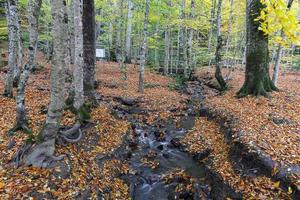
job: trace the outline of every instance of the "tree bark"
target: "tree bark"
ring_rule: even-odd
[[[139,74],[139,87],[138,91],[141,93],[145,92],[144,91],[144,71],[145,63],[146,57],[145,59],[147,46],[148,29],[148,25],[149,7],[149,0],[145,0],[146,5],[145,10],[144,28],[143,35],[143,41],[141,49],[140,59]]]
[[[73,24],[74,26],[74,1],[76,0],[71,0],[71,3],[68,10],[69,23],[68,27],[69,37],[68,36],[69,41],[68,50],[69,50],[70,62],[71,65],[74,64],[75,60],[75,51],[74,51],[76,46],[75,45],[74,27]]]
[[[26,165],[31,165],[37,167],[43,167],[47,166],[47,162],[54,157],[55,145],[55,141],[60,127],[60,123],[63,112],[64,106],[65,84],[65,73],[66,67],[65,58],[67,54],[67,46],[66,42],[67,32],[67,27],[68,19],[66,11],[66,6],[67,4],[65,0],[52,0],[52,4],[53,30],[52,34],[53,38],[54,52],[52,61],[51,76],[51,97],[48,111],[46,121],[42,130],[40,134],[41,143],[38,144],[33,148],[25,159]]]
[[[221,27],[221,14],[222,0],[220,0],[218,1],[217,18],[217,45],[216,49],[215,58],[216,64],[215,77],[217,80],[220,86],[220,90],[223,91],[227,89],[227,85],[222,75],[221,68],[222,67],[221,65],[222,57],[221,59],[222,44]]]
[[[188,50],[188,66],[189,66],[191,73],[193,70],[193,42],[194,32],[193,28],[189,28],[189,32],[188,47],[187,52]],[[193,0],[191,0],[191,4],[190,19],[193,20],[195,16],[193,15],[195,15],[194,11],[195,13],[195,1]]]
[[[75,56],[74,64],[73,79],[75,96],[74,97],[74,107],[77,112],[81,109],[84,103],[83,84],[83,39],[82,18],[82,0],[73,0],[74,18],[74,26],[75,46],[74,52]]]
[[[183,63],[184,77],[187,78],[189,77],[189,68],[188,64],[187,49],[187,27],[184,25],[181,32],[181,43],[183,58]],[[186,16],[185,17],[186,1],[184,0],[182,0],[181,7],[181,19],[184,20]]]
[[[215,19],[214,21],[215,15],[215,10],[216,4],[216,0],[212,0],[211,16],[210,19],[210,30],[208,38],[208,51],[209,57],[211,52],[211,47],[212,45],[211,46],[213,35],[213,27],[215,26],[213,26]],[[212,60],[210,57],[209,63],[209,68],[211,64],[211,60]]]
[[[167,75],[169,72],[169,68],[170,52],[170,41],[169,28],[167,25],[165,32],[165,52],[164,61],[164,65],[163,72],[164,70],[164,75]]]
[[[230,0],[230,13],[228,25],[227,35],[226,42],[225,53],[226,61],[225,59],[226,63],[226,66],[230,65],[228,64],[230,63],[228,57],[227,59],[229,49],[230,39],[230,35],[232,26],[233,14],[233,0]]]
[[[275,86],[277,86],[279,71],[279,64],[280,66],[281,59],[283,48],[281,44],[279,44],[276,55],[274,69],[272,80],[272,81]],[[293,1],[293,0],[289,0],[288,3],[287,8],[289,11],[292,5]],[[285,35],[283,30],[281,30],[281,37],[284,41],[285,38]]]
[[[261,0],[247,0],[247,15],[246,13],[247,21],[247,36],[246,59],[246,65],[245,80],[244,84],[238,93],[237,92],[238,97],[243,97],[249,95],[253,95],[257,96],[261,95],[265,95],[269,92],[278,90],[273,83],[270,78],[269,71],[269,61],[268,42],[268,38],[262,31],[258,30],[260,22],[255,20],[260,14],[260,12],[264,7],[260,1]]]
[[[16,76],[17,70],[17,56],[18,36],[18,1],[16,0],[8,0],[7,3],[7,16],[8,22],[9,42],[9,49],[8,66],[8,70],[6,78],[5,87],[3,95],[7,97],[12,98],[13,96],[13,83]]]
[[[127,0],[128,4],[127,20],[127,24],[126,39],[125,50],[126,48],[126,61],[127,63],[131,63],[131,41],[132,25],[132,11],[133,5],[131,0]]]
[[[25,103],[25,90],[26,86],[30,73],[34,67],[37,42],[38,34],[38,22],[40,11],[42,0],[29,0],[28,3],[28,19],[29,25],[28,29],[30,35],[29,40],[29,44],[27,58],[27,62],[24,67],[24,68],[21,73],[20,78],[20,79],[17,90],[16,103],[16,125],[11,131],[21,130],[21,129],[27,132],[29,131],[27,122]]]
[[[96,60],[95,54],[95,50],[96,46],[95,42],[95,17],[94,0],[84,0],[83,3],[82,26],[83,24],[83,59],[84,65],[83,63],[84,69],[83,68],[84,80],[84,95],[87,101],[85,101],[89,104],[93,105],[97,104],[97,101],[95,95],[95,58]]]

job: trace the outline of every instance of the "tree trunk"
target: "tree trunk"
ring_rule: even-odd
[[[74,27],[74,9],[74,1],[76,0],[71,0],[71,3],[68,10],[69,23],[68,27],[69,37],[68,36],[69,41],[68,50],[69,50],[70,62],[71,65],[74,64],[75,60],[75,44]]]
[[[281,44],[280,43],[277,50],[275,62],[273,75],[272,80],[273,84],[276,86],[277,86],[279,71],[279,67],[281,60],[282,51],[283,49]],[[287,8],[289,11],[292,5],[293,1],[293,0],[289,0],[288,3]],[[285,36],[284,32],[285,31],[281,30],[281,37],[284,41]]]
[[[27,62],[24,67],[20,76],[20,79],[17,90],[16,103],[16,125],[11,131],[13,132],[17,130],[21,130],[21,129],[27,132],[29,131],[27,122],[25,103],[25,90],[26,86],[30,73],[30,71],[34,68],[35,54],[35,50],[37,45],[38,31],[38,19],[39,17],[42,0],[29,0],[28,3],[28,21],[29,25],[28,29],[30,35],[29,38],[29,44],[27,58]]]
[[[18,1],[16,0],[8,0],[7,3],[7,12],[9,39],[9,49],[8,66],[8,70],[6,79],[4,92],[3,95],[7,97],[12,98],[13,96],[13,83],[16,76],[17,68],[17,56],[18,36],[18,4],[17,6]]]
[[[226,62],[226,66],[230,65],[229,64],[229,60],[227,56],[228,56],[229,47],[230,41],[230,35],[232,26],[233,14],[233,0],[230,0],[230,13],[228,25],[227,35],[225,51]]]
[[[208,52],[209,56],[210,56],[211,50],[211,46],[213,34],[213,26],[215,19],[214,21],[215,15],[215,10],[216,4],[216,0],[212,0],[211,16],[210,19],[210,30],[208,38]],[[209,68],[211,64],[211,58],[210,58],[209,63]]]
[[[75,94],[74,99],[74,107],[77,112],[81,109],[84,103],[83,84],[83,39],[82,18],[82,0],[73,0],[74,18],[74,26],[75,46],[74,53],[75,55],[73,77],[73,82]]]
[[[222,57],[221,59],[222,44],[221,27],[221,14],[222,0],[219,0],[218,2],[217,19],[217,44],[215,56],[216,66],[215,77],[217,80],[220,86],[220,90],[223,91],[227,89],[227,85],[222,75],[221,68],[222,67],[221,65]]]
[[[192,69],[193,67],[193,42],[194,32],[193,28],[189,28],[189,32],[188,47],[188,65],[192,73],[193,69]],[[194,0],[191,0],[191,4],[190,19],[193,20],[194,18],[195,2]],[[190,73],[189,77],[191,75]]]
[[[178,71],[178,70],[180,66],[180,46],[181,42],[180,44],[181,32],[180,27],[178,27],[177,43],[176,60],[177,59],[176,65],[176,69],[175,70],[177,75]]]
[[[181,32],[181,43],[183,58],[183,63],[184,77],[187,78],[188,78],[189,74],[189,70],[187,54],[187,27],[184,25]],[[184,0],[182,0],[181,9],[181,19],[184,20],[186,16],[185,17],[186,1]]]
[[[275,86],[277,86],[279,71],[279,67],[281,60],[282,53],[283,49],[281,44],[278,44],[278,48],[277,50],[275,59],[274,70],[273,74],[272,81]],[[282,30],[281,35],[283,37],[284,37],[284,33]]]
[[[95,19],[94,0],[84,0],[83,3],[82,26],[83,24],[83,59],[84,65],[83,63],[84,69],[83,68],[84,80],[84,95],[87,100],[86,102],[89,104],[93,105],[97,104],[97,102],[95,94],[95,58],[96,60],[95,54],[95,50],[96,46],[95,42]]]
[[[156,45],[155,50],[155,66],[157,71],[159,71],[160,66],[159,61],[158,48]],[[159,27],[159,22],[157,22],[155,32],[155,38],[158,39]]]
[[[169,28],[167,25],[165,32],[165,50],[164,65],[164,75],[167,75],[169,72],[169,68],[170,52],[170,39],[169,32]]]
[[[18,17],[18,34],[17,32],[18,36],[18,62],[15,75],[18,76],[14,78],[16,84],[18,84],[20,76],[21,70],[23,66],[23,54],[22,39],[21,24],[21,20],[19,14]]]
[[[57,136],[59,130],[61,118],[63,113],[64,106],[65,84],[65,73],[66,67],[65,58],[67,54],[67,46],[66,42],[67,32],[67,24],[66,1],[56,0],[52,0],[52,4],[53,30],[52,34],[53,38],[54,52],[52,61],[51,78],[51,97],[49,107],[45,124],[40,134],[40,138],[42,142],[38,144],[33,148],[25,159],[26,165],[31,165],[35,167],[45,167],[47,163],[50,159],[54,157],[55,145],[55,140]]]
[[[259,16],[261,11],[264,7],[260,1],[261,0],[247,0],[247,36],[246,59],[246,64],[245,81],[243,86],[237,94],[240,97],[251,95],[259,96],[260,95],[265,95],[269,92],[278,90],[273,83],[270,78],[269,73],[269,65],[268,38],[262,31],[258,30],[260,23],[261,22],[254,20]]]
[[[127,20],[127,24],[126,41],[125,47],[126,51],[126,61],[127,63],[131,63],[131,41],[132,25],[132,7],[133,9],[132,1],[130,0],[128,0],[128,5]]]
[[[145,92],[144,91],[144,72],[145,62],[146,58],[145,58],[147,46],[148,28],[148,24],[149,6],[149,0],[145,0],[146,5],[145,10],[144,28],[143,39],[143,43],[141,48],[139,72],[139,87],[138,91],[141,93]]]

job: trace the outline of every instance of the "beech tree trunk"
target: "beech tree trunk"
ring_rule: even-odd
[[[95,52],[96,45],[95,42],[95,17],[94,0],[84,0],[83,3],[82,26],[83,24],[83,59],[84,65],[83,63],[84,69],[83,68],[84,80],[84,95],[87,100],[86,102],[93,105],[98,103],[97,102],[95,95],[95,59],[96,61]]]
[[[131,63],[131,41],[132,25],[132,11],[133,5],[131,0],[128,0],[128,6],[127,19],[127,23],[126,40],[125,48],[126,50],[126,61],[127,63]]]
[[[230,41],[230,35],[232,27],[233,13],[233,0],[230,0],[230,10],[228,26],[227,34],[225,52],[226,62],[226,66],[228,66],[230,62],[227,56],[228,56],[229,47]]]
[[[279,71],[279,67],[281,60],[281,59],[283,48],[281,44],[279,44],[278,47],[276,54],[274,69],[272,80],[272,82],[273,82],[275,86],[277,86]],[[293,0],[289,0],[288,2],[287,9],[290,10],[291,6],[292,6]],[[283,30],[281,30],[281,38],[285,39],[285,35]]]
[[[167,25],[165,32],[165,52],[164,61],[164,65],[163,72],[164,70],[164,75],[167,75],[169,72],[169,65],[170,61],[169,63],[170,57],[170,35],[169,28]]]
[[[40,134],[40,138],[42,142],[36,145],[31,151],[25,159],[26,165],[31,165],[37,167],[44,167],[46,162],[48,162],[48,159],[53,158],[55,149],[55,141],[60,127],[60,123],[63,112],[64,106],[65,84],[65,73],[66,67],[65,58],[67,54],[67,46],[66,42],[67,32],[67,21],[66,5],[67,5],[65,0],[52,0],[52,8],[51,8],[53,20],[53,30],[52,34],[53,38],[53,46],[54,50],[52,62],[51,75],[51,97],[48,111],[46,121],[42,130]]]
[[[68,27],[69,35],[68,39],[69,43],[68,47],[70,59],[70,63],[71,65],[74,64],[75,60],[75,51],[74,51],[76,46],[75,45],[74,27],[73,24],[74,26],[74,1],[76,0],[71,0],[71,3],[68,10],[69,23]]]
[[[215,77],[217,80],[219,84],[221,92],[227,89],[227,85],[222,75],[221,68],[222,63],[221,65],[222,57],[221,59],[222,43],[221,26],[221,14],[222,0],[220,0],[218,1],[217,18],[217,44],[215,56],[216,68],[215,73]]]
[[[187,52],[188,50],[188,64],[190,71],[194,71],[192,70],[193,66],[193,42],[194,32],[193,28],[189,28],[189,32],[188,47]],[[194,18],[195,5],[195,1],[193,0],[191,0],[191,4],[190,19],[193,20]]]
[[[144,71],[146,56],[147,43],[148,31],[148,25],[149,7],[149,0],[145,0],[146,5],[145,10],[144,28],[143,35],[143,41],[141,49],[140,59],[139,74],[139,92],[142,93],[144,92]]]
[[[188,78],[189,74],[188,58],[187,53],[187,28],[185,25],[182,27],[181,36],[181,43],[183,58],[183,63],[184,77],[187,78]],[[184,20],[186,16],[185,12],[186,6],[186,1],[184,0],[182,0],[181,7],[181,19],[183,19]]]
[[[265,95],[269,92],[278,90],[273,83],[270,78],[269,71],[269,59],[268,42],[268,38],[262,31],[258,30],[260,23],[261,22],[254,20],[259,16],[261,11],[264,7],[260,1],[261,0],[247,0],[247,36],[246,59],[246,65],[245,80],[244,84],[240,90],[237,94],[240,97],[251,95],[259,96],[260,95]]]
[[[29,131],[28,127],[26,114],[25,103],[25,90],[26,86],[30,73],[34,67],[35,63],[36,55],[35,57],[36,51],[37,42],[38,34],[38,19],[39,17],[42,0],[29,0],[28,3],[28,21],[29,25],[28,29],[29,33],[29,44],[27,58],[27,62],[24,67],[24,68],[21,73],[20,78],[20,79],[17,90],[16,103],[16,126],[10,131],[15,131],[21,129],[25,131]]]
[[[75,56],[74,64],[73,77],[73,82],[75,95],[74,98],[74,108],[75,108],[77,112],[81,109],[84,103],[83,84],[83,39],[82,18],[82,0],[73,0],[74,18],[74,26],[75,46],[74,52]]]
[[[214,24],[213,26],[215,19],[214,21],[215,15],[215,10],[216,4],[216,0],[212,0],[211,16],[210,19],[210,30],[208,38],[208,54],[210,55],[211,51],[211,47],[212,45],[211,46],[213,35],[213,30]],[[211,60],[212,60],[210,57],[209,64],[209,68],[211,65]]]
[[[18,36],[18,1],[16,0],[8,0],[7,3],[7,12],[9,39],[9,47],[8,66],[8,70],[6,78],[5,87],[3,95],[7,97],[12,98],[13,96],[13,87],[14,79],[16,78],[18,69],[17,68],[17,56]]]

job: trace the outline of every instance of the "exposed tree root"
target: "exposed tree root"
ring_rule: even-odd
[[[13,128],[9,130],[7,134],[9,135],[7,136],[12,136],[14,135],[16,131],[23,131],[28,134],[32,133],[32,132],[28,127],[26,124],[23,124],[17,123]]]
[[[26,143],[23,145],[21,147],[15,155],[12,161],[15,167],[19,167],[21,164],[25,164],[26,166],[30,166],[46,168],[50,166],[51,163],[62,160],[66,155],[54,156],[55,148],[55,142],[64,143],[77,143],[82,139],[83,135],[80,124],[76,123],[72,128],[63,131],[59,131],[56,138],[51,138],[45,139],[40,143]],[[48,130],[52,131],[51,128]]]

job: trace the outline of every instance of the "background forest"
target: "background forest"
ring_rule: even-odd
[[[300,0],[95,0],[0,0],[0,199],[159,199],[195,199],[300,199]]]

